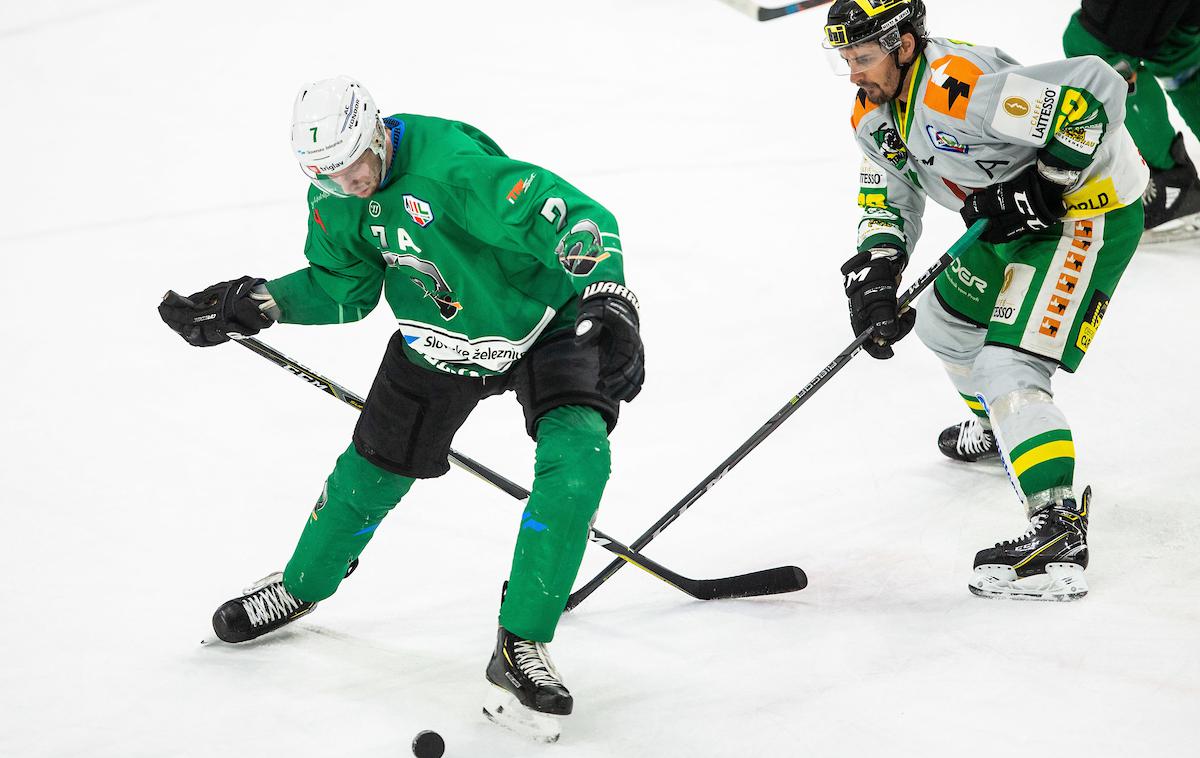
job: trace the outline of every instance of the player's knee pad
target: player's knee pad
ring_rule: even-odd
[[[1014,412],[1022,406],[1037,402],[1052,402],[1051,377],[1058,366],[1053,361],[997,345],[987,345],[982,348],[973,365],[972,378],[988,406],[995,422],[996,416]]]
[[[605,419],[593,408],[582,406],[562,406],[547,413],[539,420],[537,430],[537,448],[535,468],[536,485],[542,485],[548,490],[553,490],[555,500],[563,504],[581,508],[586,511],[589,518],[598,506],[600,496],[611,470],[611,456]]]
[[[958,318],[947,312],[936,297],[930,295],[925,298],[918,310],[915,330],[922,343],[941,358],[949,366],[971,366],[984,343],[986,330]]]
[[[383,518],[411,488],[415,479],[385,470],[363,457],[352,443],[339,458],[325,485],[321,499],[326,502],[332,497],[338,506],[350,509],[367,521],[375,522]]]
[[[347,567],[355,560],[370,541],[376,529],[386,515],[408,491],[415,480],[380,469],[358,454],[351,444],[339,459],[333,471],[327,479],[284,572],[285,586],[297,597],[309,602],[317,602],[332,595],[346,575]]]

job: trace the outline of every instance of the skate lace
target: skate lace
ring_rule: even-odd
[[[283,618],[300,607],[300,602],[284,589],[283,585],[280,583],[271,585],[245,598],[242,604],[253,626],[258,626],[269,623]]]
[[[1152,179],[1148,184],[1143,194],[1143,200],[1144,204],[1148,205],[1152,204],[1158,193],[1158,188],[1156,184]]]
[[[547,651],[542,643],[528,640],[514,641],[513,648],[516,659],[516,663],[521,672],[537,685],[552,685],[563,686],[561,679],[549,659]]]
[[[1041,529],[1049,515],[1049,511],[1042,511],[1032,517],[1027,531],[1017,538],[997,543],[997,547],[1002,548],[1018,544],[1034,536],[1037,531]]]
[[[991,447],[990,435],[977,420],[973,419],[960,425],[957,446],[959,452],[974,454],[985,452]]]

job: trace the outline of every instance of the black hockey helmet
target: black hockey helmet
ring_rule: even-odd
[[[856,45],[876,39],[884,53],[890,53],[899,48],[902,34],[906,32],[912,33],[920,42],[926,35],[926,8],[923,0],[835,0],[828,13],[825,29],[825,47],[833,49]]]

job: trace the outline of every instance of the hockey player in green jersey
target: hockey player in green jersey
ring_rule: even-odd
[[[295,101],[291,142],[309,181],[306,268],[272,280],[247,277],[215,285],[185,299],[170,294],[159,309],[164,321],[192,345],[207,346],[254,334],[274,323],[331,324],[358,321],[374,309],[382,293],[398,322],[349,445],[333,467],[285,570],[270,575],[216,611],[213,629],[227,642],[251,640],[301,617],[337,590],[385,517],[416,481],[445,474],[452,438],[481,398],[515,390],[536,448],[535,478],[527,507],[522,515],[495,648],[485,676],[493,686],[484,712],[495,720],[544,740],[557,739],[559,718],[572,712],[573,700],[546,652],[569,594],[610,469],[608,436],[618,420],[618,404],[639,394],[644,375],[637,299],[625,286],[618,224],[606,209],[558,176],[538,166],[509,158],[489,137],[467,124],[407,113],[381,118],[368,92],[356,81],[340,76],[304,87]]]
[[[970,590],[986,597],[1073,599],[1085,595],[1090,488],[1078,493],[1073,482],[1075,454],[1070,427],[1053,398],[1051,379],[1056,370],[1076,371],[1094,339],[1115,288],[1141,237],[1147,169],[1123,124],[1126,84],[1102,59],[1088,57],[1024,67],[997,49],[926,36],[923,0],[836,0],[828,14],[825,46],[832,62],[859,87],[851,121],[863,157],[859,199],[862,210],[856,254],[841,267],[855,333],[873,326],[875,339],[864,346],[876,358],[892,357],[892,345],[913,329],[941,361],[975,418],[944,430],[938,444],[948,456],[971,462],[1001,455],[1031,521],[1026,534],[977,553]],[[986,232],[939,277],[917,313],[899,311],[896,287],[920,234],[926,198],[961,214],[968,225],[986,218]]]
[[[1168,116],[1167,99],[1168,95],[1193,135],[1200,137],[1200,0],[1082,0],[1081,7],[1072,17],[1062,41],[1068,56],[1098,55],[1115,68],[1128,82],[1126,126],[1151,170],[1151,180],[1144,196],[1147,232],[1142,243],[1175,242],[1200,238],[1200,179],[1185,146],[1183,134],[1176,131]]]

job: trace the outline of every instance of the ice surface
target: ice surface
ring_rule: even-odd
[[[1078,481],[1095,487],[1089,598],[1073,605],[986,602],[966,592],[974,551],[1025,529],[1017,501],[1000,469],[952,465],[935,451],[935,434],[965,413],[935,359],[911,337],[886,364],[861,356],[650,547],[651,557],[697,579],[792,563],[807,570],[811,587],[794,595],[703,604],[627,568],[564,621],[551,650],[577,701],[559,745],[528,744],[484,721],[480,709],[499,596],[521,510],[516,502],[458,471],[413,489],[337,596],[294,627],[248,647],[201,646],[212,610],[254,579],[282,566],[356,415],[243,349],[188,349],[153,311],[166,288],[189,292],[245,273],[273,278],[302,266],[306,184],[286,141],[292,97],[301,83],[341,72],[361,77],[385,109],[455,117],[482,127],[513,155],[553,168],[613,209],[621,221],[629,282],[641,297],[650,379],[613,436],[614,472],[597,525],[630,542],[768,418],[851,339],[837,270],[853,243],[858,159],[847,128],[852,87],[829,74],[819,47],[822,10],[759,25],[712,0],[507,0],[503,2],[8,2],[0,18],[4,182],[0,186],[2,421],[0,756],[403,756],[418,730],[439,730],[450,758],[528,756],[837,756],[1184,755],[1195,749],[1200,698],[1197,455],[1193,289],[1200,273],[1196,246],[1143,250],[1130,266],[1082,372],[1055,383],[1079,446]],[[1073,0],[1005,3],[929,0],[932,33],[996,44],[1028,63],[1055,57]],[[360,325],[272,328],[266,341],[364,394],[392,326],[382,309]],[[456,440],[456,449],[528,484],[533,454],[512,396],[485,402]],[[957,215],[933,207],[914,267],[927,267],[963,230]],[[579,581],[592,576],[611,556],[591,547]]]

